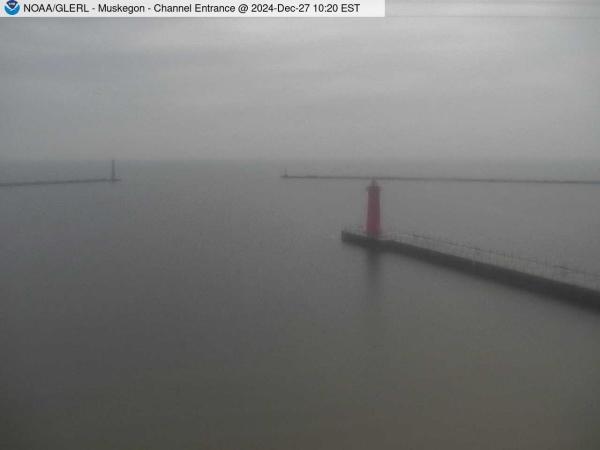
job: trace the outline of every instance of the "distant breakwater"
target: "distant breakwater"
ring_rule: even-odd
[[[0,182],[0,188],[22,187],[45,186],[55,185],[78,184],[105,183],[112,183],[122,181],[118,178],[117,173],[116,160],[112,159],[110,162],[110,171],[108,177],[88,178],[69,179],[57,180],[44,180],[24,181]]]
[[[370,180],[374,179],[382,181],[401,181],[424,182],[452,182],[493,183],[510,183],[533,184],[560,184],[583,185],[600,185],[600,180],[551,179],[535,179],[513,178],[480,178],[458,177],[437,177],[403,176],[377,175],[352,175],[354,174],[343,175],[296,174],[291,175],[286,173],[281,176],[284,179],[303,179],[326,180]]]
[[[57,185],[70,184],[78,184],[101,183],[111,183],[121,181],[117,178],[92,178],[90,179],[82,179],[60,180],[50,180],[28,181],[6,182],[0,182],[0,188],[18,187],[35,186]]]

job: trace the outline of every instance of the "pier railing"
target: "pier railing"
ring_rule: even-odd
[[[479,263],[487,264],[517,271],[523,273],[589,289],[600,291],[600,274],[576,268],[570,267],[565,264],[547,261],[494,250],[486,249],[470,244],[466,244],[442,238],[414,233],[385,233],[379,239],[384,240],[392,240],[404,244],[466,259]],[[356,232],[356,228],[351,231]]]

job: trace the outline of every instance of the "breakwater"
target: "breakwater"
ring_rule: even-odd
[[[376,237],[371,236],[360,230],[342,230],[342,241],[377,251],[384,251],[398,253],[435,264],[444,266],[474,275],[542,294],[565,299],[600,309],[600,275],[556,264],[552,264],[495,251],[486,250],[476,247],[415,234],[387,234]]]
[[[121,181],[117,176],[116,162],[113,158],[110,163],[110,176],[108,177],[89,178],[77,179],[51,180],[18,181],[10,182],[0,182],[0,188],[20,187],[37,186],[57,185],[74,184],[106,183],[113,183]]]
[[[67,184],[74,184],[97,183],[111,183],[121,181],[117,178],[113,179],[109,178],[93,178],[91,179],[83,179],[61,180],[49,180],[31,181],[9,182],[4,182],[0,183],[0,188],[34,186],[56,185]]]
[[[341,180],[361,180],[368,181],[374,179],[381,181],[401,181],[424,182],[458,182],[463,183],[467,182],[476,183],[512,183],[535,184],[561,184],[584,185],[600,185],[600,180],[554,179],[536,179],[514,178],[492,178],[448,177],[403,176],[377,175],[355,175],[351,174],[345,175],[295,174],[284,173],[280,178],[287,179]]]

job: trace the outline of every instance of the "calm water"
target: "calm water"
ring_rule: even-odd
[[[123,183],[0,190],[0,356],[0,449],[262,449],[600,449],[600,314],[395,255],[372,255],[339,242],[340,228],[361,222],[365,198],[364,184],[356,181],[284,181],[277,177],[283,164],[197,163],[125,163],[120,166]],[[477,185],[391,182],[383,184],[384,225],[389,229],[417,231],[600,271],[600,186]],[[49,165],[4,167],[1,178],[99,174],[99,165]],[[309,166],[295,163],[287,169],[304,170]],[[408,171],[404,165],[387,172]]]

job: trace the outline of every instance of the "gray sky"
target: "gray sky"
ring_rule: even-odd
[[[382,157],[560,157],[600,157],[600,19],[392,17],[381,19],[196,19],[182,20],[120,19],[30,20],[0,19],[0,158],[129,158]]]

